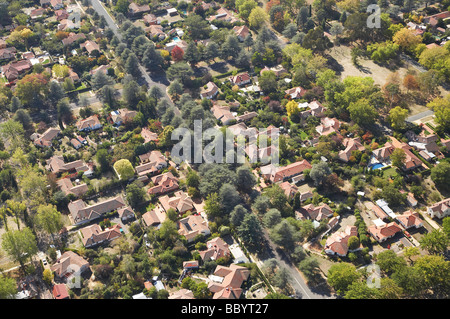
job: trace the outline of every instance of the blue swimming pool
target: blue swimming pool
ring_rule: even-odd
[[[177,42],[180,41],[181,41],[179,37],[175,36],[177,37],[173,37],[173,41]]]
[[[380,168],[384,167],[384,165],[380,163],[378,163],[370,165],[370,168],[374,170],[376,169],[380,169]]]

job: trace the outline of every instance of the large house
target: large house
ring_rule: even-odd
[[[47,165],[46,168],[50,171],[56,174],[62,173],[65,172],[73,173],[78,172],[85,172],[90,171],[89,167],[85,162],[81,160],[77,160],[67,163],[64,162],[64,157],[62,156],[55,155],[46,161]]]
[[[245,25],[241,26],[237,26],[233,27],[233,31],[234,31],[239,40],[239,41],[243,42],[245,39],[250,33],[250,32],[249,28]]]
[[[209,290],[214,294],[212,299],[239,299],[243,291],[241,287],[244,281],[248,279],[250,275],[250,271],[245,267],[239,266],[235,264],[232,264],[228,267],[218,265],[215,270],[213,276],[210,276],[211,281],[208,285]]]
[[[72,275],[77,276],[81,275],[85,271],[89,268],[89,262],[74,252],[70,251],[65,251],[50,268],[52,272],[54,272],[55,276],[60,279],[64,279]]]
[[[33,141],[34,145],[38,146],[39,147],[50,147],[52,144],[52,140],[57,137],[60,133],[61,132],[59,128],[48,128],[43,134],[33,133],[30,137]]]
[[[441,219],[449,215],[450,215],[450,197],[432,205],[427,208],[427,212],[432,218],[437,217],[437,218]]]
[[[90,56],[92,53],[92,52],[96,51],[100,52],[100,48],[98,44],[96,42],[89,40],[88,40],[81,44],[80,43],[80,47],[83,49],[84,47]]]
[[[340,232],[336,232],[327,238],[326,243],[324,248],[326,253],[330,255],[337,255],[341,257],[346,256],[349,251],[348,243],[348,239],[353,236],[358,237],[358,231],[356,226],[352,226],[348,225],[345,230]]]
[[[300,86],[289,89],[285,90],[285,93],[291,97],[293,99],[299,99],[303,97],[306,92],[306,90]]]
[[[160,151],[151,151],[146,153],[139,156],[141,164],[135,167],[135,171],[139,176],[143,176],[149,174],[154,174],[160,170],[167,167],[167,162],[165,158]]]
[[[166,212],[170,209],[175,209],[179,214],[183,214],[189,211],[195,210],[194,209],[194,204],[192,200],[187,193],[186,193],[182,191],[177,191],[172,198],[167,195],[160,197],[159,200],[162,206]]]
[[[90,131],[98,129],[102,127],[102,125],[99,120],[98,115],[93,115],[89,117],[88,118],[79,120],[76,124],[77,129],[80,131]]]
[[[167,216],[165,211],[159,206],[154,209],[142,215],[142,219],[143,219],[145,225],[148,227],[152,226],[157,227],[163,223],[166,220]]]
[[[72,201],[67,205],[73,219],[75,225],[77,225],[85,223],[101,217],[103,214],[117,210],[125,206],[125,202],[122,196],[117,196],[92,205],[87,206],[85,202],[81,199],[74,201]]]
[[[220,7],[217,11],[216,15],[214,15],[210,16],[207,20],[211,22],[215,21],[213,20],[218,20],[225,21],[231,23],[233,23],[238,21],[240,20],[236,18],[232,12],[222,7]]]
[[[316,131],[321,135],[328,135],[332,133],[338,133],[338,129],[340,128],[340,121],[335,118],[330,118],[326,117],[321,119],[321,124],[316,127]]]
[[[218,258],[230,256],[230,251],[228,247],[228,245],[224,240],[219,237],[210,240],[206,243],[207,249],[205,250],[199,251],[199,253],[203,261],[217,260]]]
[[[390,157],[394,151],[394,150],[398,148],[404,151],[406,156],[404,165],[403,165],[402,169],[406,171],[414,169],[423,166],[422,161],[415,155],[411,151],[411,147],[407,144],[399,141],[393,137],[389,137],[391,140],[391,142],[387,142],[382,148],[377,149],[372,152],[374,156],[378,161],[382,162],[386,162],[390,161]]]
[[[390,238],[394,237],[397,233],[402,232],[402,229],[394,222],[390,222],[392,223],[385,224],[381,226],[373,225],[369,226],[368,228],[368,232],[380,243],[385,241]]]
[[[76,196],[76,197],[80,197],[88,191],[88,187],[86,183],[76,184],[78,185],[73,185],[72,181],[68,178],[61,178],[56,182],[61,191],[67,196],[67,195],[72,194]]]
[[[149,188],[148,193],[151,195],[159,195],[168,193],[176,190],[179,188],[178,179],[170,172],[168,172],[163,174],[152,177],[152,182],[155,186]]]
[[[54,298],[58,300],[63,299],[70,299],[70,298],[67,287],[65,284],[55,284],[52,289],[52,293]]]
[[[233,76],[232,76],[229,78],[231,83],[234,85],[236,85],[240,86],[245,85],[249,83],[251,83],[251,79],[250,75],[246,72]]]
[[[30,61],[26,59],[24,60],[16,61],[6,65],[2,67],[2,72],[5,78],[10,82],[12,82],[18,79],[19,75],[31,69],[32,65]]]
[[[282,182],[297,176],[301,177],[302,173],[307,169],[311,169],[312,167],[310,163],[306,159],[298,162],[293,163],[284,167],[276,167],[272,164],[261,167],[261,173],[265,179],[269,180],[273,183]]]
[[[303,215],[309,219],[318,221],[319,222],[324,219],[333,217],[333,212],[332,210],[327,204],[323,203],[323,204],[319,206],[315,206],[313,203],[306,205],[301,208],[300,211]]]
[[[139,5],[133,2],[129,5],[129,11],[130,15],[135,16],[141,15],[150,11],[150,8],[148,4],[144,5]]]
[[[69,36],[61,40],[64,46],[66,46],[70,45],[76,41],[83,39],[86,39],[86,36],[82,33],[74,34],[76,33],[70,33]]]
[[[188,243],[193,241],[198,235],[208,236],[211,233],[206,220],[200,215],[190,215],[185,218],[181,219],[177,222],[179,230],[178,231],[179,234],[185,237]]]
[[[16,48],[14,47],[11,47],[7,48],[0,48],[0,60],[9,60],[15,58],[16,54]]]
[[[90,247],[95,246],[104,242],[108,242],[114,240],[122,235],[119,223],[110,228],[108,228],[102,231],[101,227],[97,224],[94,224],[80,229],[80,233],[83,244],[86,248]]]
[[[201,98],[212,99],[219,93],[219,89],[215,83],[210,81],[206,85],[206,87],[202,87],[201,90],[200,94]]]
[[[418,213],[411,211],[407,211],[402,214],[403,215],[398,215],[396,218],[401,225],[406,229],[408,229],[412,227],[419,228],[423,226],[423,221],[420,217]]]
[[[158,134],[150,131],[148,128],[142,128],[141,133],[141,135],[144,139],[144,143],[147,143],[153,141],[157,141],[158,139]]]
[[[229,107],[227,106],[213,105],[212,110],[212,112],[216,119],[221,121],[223,125],[229,125],[233,120],[234,122],[235,118],[231,112]]]
[[[137,114],[137,112],[133,110],[129,110],[125,108],[123,108],[111,112],[110,115],[110,120],[113,125],[118,126],[119,126],[127,122],[128,122],[132,121]]]
[[[355,138],[349,139],[351,138],[347,138],[343,140],[343,145],[346,147],[345,150],[340,151],[338,155],[340,160],[345,161],[343,162],[348,162],[351,156],[353,151],[358,151],[363,152],[365,149],[364,145],[362,145],[360,140],[359,138]]]

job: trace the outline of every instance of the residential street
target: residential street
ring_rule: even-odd
[[[173,105],[173,103],[167,94],[167,88],[170,83],[167,79],[164,73],[159,74],[157,75],[151,74],[139,63],[139,68],[141,72],[143,78],[147,84],[149,88],[156,86],[160,88],[164,96],[171,105]],[[101,3],[100,0],[91,0],[92,7],[97,13],[105,18],[108,26],[113,32],[121,41],[122,35],[120,34],[119,29],[117,25]]]

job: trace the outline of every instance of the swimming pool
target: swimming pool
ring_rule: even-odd
[[[384,165],[380,163],[375,163],[377,164],[373,164],[369,166],[371,170],[372,169],[375,170],[375,169],[379,169],[383,167],[384,167]]]
[[[177,36],[175,37],[173,37],[173,41],[176,42],[177,42],[181,41],[179,37]]]

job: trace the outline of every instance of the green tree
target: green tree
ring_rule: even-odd
[[[17,290],[16,281],[12,278],[4,276],[0,276],[0,299],[14,299],[17,292]]]
[[[37,225],[42,229],[53,237],[53,234],[59,231],[63,226],[62,218],[61,214],[54,205],[49,204],[47,205],[39,205],[36,215]]]
[[[430,176],[432,180],[436,185],[436,186],[445,190],[450,190],[450,186],[448,182],[450,179],[450,163],[442,161],[431,169],[431,173]]]
[[[361,274],[357,271],[355,265],[348,263],[340,263],[336,264],[333,264],[330,268],[328,272],[327,279],[328,282],[334,289],[339,295],[345,295],[352,283],[357,281],[361,278]]]
[[[309,281],[315,281],[320,275],[320,265],[317,259],[313,257],[307,257],[299,263],[298,267],[300,271],[304,274]]]
[[[133,167],[131,163],[128,159],[121,159],[114,163],[114,168],[115,170],[122,180],[127,180],[133,177],[135,172]]]
[[[273,92],[275,92],[278,88],[278,86],[276,76],[274,72],[270,71],[264,71],[259,78],[259,85],[261,89],[262,90],[267,94]]]
[[[285,220],[283,220],[270,231],[270,237],[273,242],[288,251],[293,251],[296,244],[300,239],[296,231],[295,227]],[[271,212],[269,211],[265,217]]]
[[[406,267],[406,263],[404,259],[401,257],[397,256],[397,255],[394,251],[390,250],[384,250],[377,255],[376,259],[376,263],[380,268],[383,272],[390,274],[400,269],[401,268]]]
[[[431,254],[445,254],[447,251],[450,242],[449,238],[444,231],[435,229],[431,232],[424,235],[420,240],[421,247],[426,250]]]
[[[26,259],[30,258],[35,255],[38,251],[36,240],[35,236],[30,229],[27,227],[20,230],[13,230],[8,231],[2,235],[2,246],[3,250],[7,253],[12,260],[20,263],[22,268]]]
[[[99,149],[96,154],[96,159],[100,166],[101,171],[104,172],[108,171],[110,167],[111,157],[106,149],[102,148],[103,149]]]
[[[143,185],[141,182],[137,181],[130,184],[126,187],[127,200],[130,205],[134,208],[136,208],[140,203],[144,201],[145,197],[145,188],[144,190]]]
[[[408,115],[409,111],[399,106],[396,106],[396,107],[390,110],[389,113],[389,117],[392,127],[397,130],[403,128],[405,125],[405,121]]]
[[[257,249],[262,247],[261,243],[262,243],[264,238],[263,235],[263,231],[260,223],[257,218],[254,214],[247,214],[241,224],[237,229],[238,232],[243,242],[253,248],[257,248]]]
[[[265,12],[263,8],[259,7],[256,7],[252,9],[250,14],[248,18],[249,24],[250,27],[255,30],[258,30],[268,22],[269,18],[268,14]]]
[[[394,166],[398,168],[402,168],[406,160],[406,154],[404,150],[399,148],[396,148],[392,153],[390,156],[391,161],[393,166]]]
[[[380,293],[378,289],[369,287],[365,282],[358,281],[354,281],[348,288],[348,289],[345,294],[345,299],[376,299],[379,297]]]
[[[370,103],[367,99],[363,98],[355,102],[350,103],[348,110],[349,110],[351,119],[356,123],[362,126],[366,126],[374,124],[378,115],[378,113],[374,107]]]

